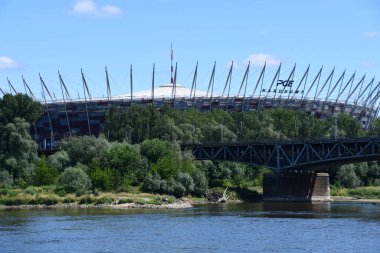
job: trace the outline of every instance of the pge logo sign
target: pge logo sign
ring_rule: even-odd
[[[294,82],[293,80],[278,80],[277,83],[276,87],[277,86],[282,85],[284,87],[292,87],[292,86]]]

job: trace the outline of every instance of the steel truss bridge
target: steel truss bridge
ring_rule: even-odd
[[[366,161],[380,160],[380,137],[374,138],[342,139],[297,140],[267,141],[224,143],[183,144],[181,148],[191,150],[195,159],[200,160],[224,160],[245,163],[254,166],[262,166],[268,168],[277,173],[284,172],[306,172],[319,170],[327,167]]]

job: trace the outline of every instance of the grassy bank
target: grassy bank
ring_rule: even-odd
[[[380,186],[374,187],[359,187],[351,189],[332,186],[331,187],[331,196],[342,197],[353,197],[371,199],[380,199]]]
[[[48,206],[60,204],[95,205],[106,205],[132,203],[143,205],[149,204],[154,205],[171,204],[177,201],[175,197],[167,195],[159,195],[144,193],[127,193],[123,192],[119,193],[110,192],[104,193],[102,192],[94,194],[88,194],[80,196],[76,196],[75,194],[66,194],[65,196],[61,196],[55,193],[55,187],[51,186],[46,186],[42,187],[29,187],[25,189],[4,188],[0,190],[0,205],[7,206],[34,205],[46,205]]]

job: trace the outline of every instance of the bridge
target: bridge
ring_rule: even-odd
[[[302,171],[308,172],[315,171],[328,167],[365,161],[380,160],[380,137],[374,138],[338,139],[295,140],[238,142],[228,143],[195,143],[182,145],[183,148],[192,150],[194,158],[198,160],[224,160],[245,163],[254,166],[263,166],[277,173],[287,172]]]
[[[264,200],[269,201],[291,202],[296,201],[330,201],[330,190],[328,173],[317,173],[321,170],[330,167],[358,162],[380,160],[380,137],[374,138],[336,139],[264,141],[225,143],[203,143],[199,144],[195,143],[182,145],[182,148],[191,150],[195,159],[202,160],[224,160],[245,163],[254,166],[262,166],[272,170],[275,173],[265,175],[263,185],[264,195],[263,193]]]

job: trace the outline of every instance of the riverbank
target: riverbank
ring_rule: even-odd
[[[134,192],[99,192],[78,196],[74,194],[66,194],[61,196],[54,191],[54,187],[29,187],[25,189],[4,188],[0,190],[0,208],[87,208],[91,207],[100,208],[129,209],[135,208],[146,209],[164,209],[187,208],[192,207],[193,200],[186,198],[180,198],[178,199],[173,196],[144,193],[138,191]]]
[[[189,208],[193,207],[192,201],[183,198],[181,199],[177,199],[174,203],[152,204],[127,203],[119,204],[115,203],[107,204],[89,204],[67,203],[60,203],[52,205],[41,204],[35,205],[10,205],[12,206],[4,205],[0,205],[0,209],[42,209],[46,208],[50,209],[69,208],[78,208],[82,209],[91,208],[119,209],[178,209]]]

